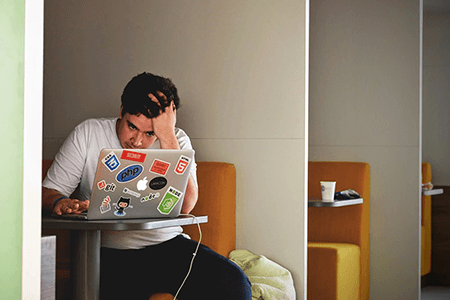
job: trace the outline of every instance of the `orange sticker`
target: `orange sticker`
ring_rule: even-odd
[[[166,162],[156,159],[154,159],[153,163],[150,169],[150,172],[154,173],[165,176],[170,166],[170,163]]]

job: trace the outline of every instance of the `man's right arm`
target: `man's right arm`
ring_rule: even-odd
[[[74,214],[78,214],[88,209],[89,205],[89,200],[81,201],[77,199],[71,199],[67,197],[62,199],[53,207],[53,203],[58,199],[65,196],[53,189],[42,187],[42,206],[44,210],[53,211],[54,213],[59,215],[64,214],[68,214],[72,213]]]

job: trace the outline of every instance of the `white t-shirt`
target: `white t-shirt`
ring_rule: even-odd
[[[66,196],[70,196],[77,188],[76,195],[77,199],[82,200],[89,199],[91,194],[100,151],[105,148],[119,149],[122,148],[116,132],[116,123],[119,118],[102,118],[100,119],[90,119],[83,122],[76,127],[70,134],[65,141],[57,154],[53,163],[48,172],[43,184],[44,187],[56,190]],[[182,233],[182,228],[179,226],[174,227],[150,230],[126,231],[102,231],[101,238],[103,247],[122,249],[138,249],[143,247],[160,243],[168,240]],[[176,135],[181,149],[193,149],[189,138],[183,130],[175,128]],[[191,175],[197,185],[196,169],[195,158],[191,170]],[[149,149],[160,149],[160,143],[157,139]]]

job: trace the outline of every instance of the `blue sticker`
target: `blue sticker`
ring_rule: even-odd
[[[136,178],[142,173],[143,169],[144,168],[140,165],[132,165],[125,168],[118,173],[116,177],[116,180],[121,183],[128,182]]]
[[[108,168],[110,172],[112,172],[117,169],[120,165],[120,162],[114,152],[110,152],[109,154],[105,156],[102,160],[103,164]]]

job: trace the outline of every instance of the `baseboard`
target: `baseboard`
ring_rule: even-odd
[[[431,286],[450,286],[450,274],[438,274],[430,273],[421,277],[421,287],[433,285]]]

